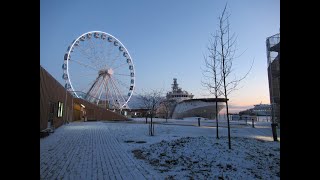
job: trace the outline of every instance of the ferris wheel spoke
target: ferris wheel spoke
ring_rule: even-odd
[[[119,106],[120,105],[119,100],[118,93],[117,95],[116,89],[113,84],[111,80],[110,82],[112,83],[110,83],[113,88],[114,93],[116,100],[114,101],[116,101],[115,105]]]
[[[98,67],[97,64],[98,60],[101,59],[98,55],[97,57],[96,49],[92,43],[91,37],[88,41],[91,43],[84,44],[81,46],[79,46],[79,50],[83,56],[84,55],[88,60],[89,58],[90,62],[98,68],[102,68],[100,67]]]
[[[88,59],[93,63],[93,57],[92,50],[93,52],[92,47],[87,47],[86,45],[86,50],[84,47],[85,45],[81,46],[79,46],[79,51],[82,55]]]
[[[97,69],[95,69],[97,68],[90,65],[76,60],[71,60],[71,59],[69,60],[77,63],[86,67],[88,67],[96,71],[100,71]]]
[[[89,92],[89,90],[97,80],[98,77],[94,79],[93,82],[88,82],[86,86],[78,91],[85,93]],[[88,89],[86,88],[91,87]]]
[[[89,59],[93,58],[91,57],[93,56],[89,55],[89,51],[91,54],[91,49],[87,48],[88,49],[84,49],[81,45],[80,47],[78,47],[80,53],[84,56]]]
[[[113,75],[128,76],[130,77],[132,75],[128,74],[122,74],[114,73]]]
[[[108,90],[107,86],[108,76],[105,76],[103,79],[102,83],[103,85],[102,90],[104,94],[102,94],[106,97],[103,98],[107,99],[107,98],[106,94],[107,96]],[[100,97],[101,99],[101,96]]]
[[[93,45],[92,41],[90,39],[90,51],[92,52],[91,55],[93,58],[90,57],[91,62],[98,66],[99,69],[107,69],[108,67],[107,59],[110,59],[112,48],[110,46],[112,45],[107,45],[106,48],[104,48],[104,41],[101,41],[97,42],[97,46],[101,48],[94,48]],[[109,53],[106,54],[106,49],[107,48],[109,52]]]
[[[101,55],[100,64],[101,62],[100,68],[102,69],[106,69],[110,68],[110,61],[112,58],[110,54],[105,50],[100,53]],[[111,48],[110,46],[109,48]]]
[[[96,101],[97,106],[101,100],[102,102],[101,96],[103,89],[99,88],[96,93],[95,97],[94,97]],[[101,84],[102,84],[102,83],[101,82]]]
[[[103,78],[99,78],[101,79],[97,87],[93,96],[95,98],[96,98],[97,103],[99,103],[100,98],[98,94],[101,94],[98,92],[101,92],[101,86],[103,83]]]
[[[92,49],[93,55],[93,59],[91,61],[93,64],[98,63],[99,63],[100,58],[97,52],[96,53],[96,48],[93,47]],[[101,68],[100,66],[99,68]],[[92,48],[92,45],[91,46]]]
[[[89,47],[91,56],[87,56],[91,63],[92,64],[99,69],[101,68],[101,64],[102,64],[101,58],[96,51],[95,48]]]
[[[121,53],[119,52],[115,58],[114,58],[112,62],[111,60],[110,67],[112,67],[116,60],[119,59]]]
[[[92,38],[93,37],[89,38],[88,43],[88,45],[90,49],[91,54],[91,56],[94,49],[94,46],[92,42]]]
[[[105,84],[107,88],[107,92],[106,96],[109,96],[109,98],[107,97],[109,105],[110,108],[114,108],[115,104],[116,104],[113,96],[111,90],[112,88],[110,82],[110,78],[108,78],[105,83]],[[109,80],[109,84],[108,82]]]
[[[92,50],[93,54],[92,57],[93,55],[93,59],[91,59],[91,62],[100,66],[98,67],[101,69],[103,65],[101,64],[103,63],[100,63],[102,59],[102,56],[99,55],[99,51],[98,48],[95,48],[92,42],[92,39],[90,42],[90,46]]]
[[[122,93],[117,86],[114,80],[114,79],[111,78],[111,80],[116,88],[118,92],[119,96],[121,97],[124,102],[125,103],[126,103],[126,99],[123,97]],[[119,102],[120,100],[120,99],[119,97]]]
[[[106,78],[106,81],[105,79],[104,84],[107,90],[106,91],[106,101],[108,101],[109,108],[111,108],[115,102],[114,98],[111,93],[112,86],[111,88],[110,83],[110,78]]]
[[[108,53],[104,56],[102,57],[106,57],[104,58],[106,62],[107,62],[107,59],[110,59],[112,51],[112,43],[108,43],[107,48],[108,51],[105,53]],[[105,67],[103,68],[108,68],[108,64],[110,64],[110,63],[106,63]]]
[[[98,76],[95,81],[93,83],[89,89],[86,94],[89,95],[90,95],[90,93],[95,86],[95,85],[98,81],[98,77],[99,78]]]
[[[126,88],[124,89],[128,88],[128,85],[127,85],[123,82],[117,78],[116,79],[114,75],[113,78],[113,79],[120,83],[122,87]]]
[[[106,91],[106,95],[105,93],[106,99],[106,104],[108,104],[108,108],[112,107],[111,106],[108,96],[109,94],[109,89],[107,85],[107,83],[108,79],[107,78],[104,82],[105,87]]]
[[[100,49],[102,50],[101,53],[102,60],[107,60],[103,57],[109,57],[105,55],[108,55],[106,54],[106,50],[104,49],[107,49],[103,47],[105,46],[109,46],[105,44],[107,42],[103,41],[100,41],[99,46],[100,44]]]
[[[98,97],[97,98],[97,106],[101,100],[101,96],[103,91],[103,87],[101,89],[100,87],[100,92]],[[103,79],[101,83],[102,85],[103,86]]]
[[[103,48],[104,49],[101,43],[101,41],[98,46],[99,46],[99,51],[95,53],[97,54],[96,62],[98,65],[100,69],[102,69],[104,65],[105,57],[104,59],[105,55],[104,52]]]
[[[112,65],[114,60],[115,60],[120,56],[120,52],[118,51],[114,48],[113,49],[114,45],[114,41],[110,42],[108,44],[108,50],[106,58],[107,57],[111,60],[110,62],[109,64],[110,66]],[[114,57],[114,58],[112,61],[111,58],[112,60],[112,54]],[[114,55],[117,53],[118,53],[118,55]]]
[[[78,77],[87,77],[96,76],[96,73],[92,74],[80,74],[76,76]]]
[[[127,65],[127,63],[124,63],[116,67],[112,68],[114,70],[121,67],[125,65]]]
[[[118,103],[120,102],[117,102],[117,99],[120,99],[118,97],[117,98],[117,93],[114,86],[110,78],[110,84],[109,82],[110,86],[111,88],[112,86],[113,93],[112,93],[109,94],[112,96],[113,99],[114,101],[114,106],[116,106],[116,104],[119,105]],[[114,93],[114,97],[115,95],[116,97],[114,98],[113,95]],[[116,98],[116,100],[114,100],[114,99]]]
[[[96,80],[91,87],[87,93],[89,95],[93,97],[96,97],[96,94],[100,86],[101,86],[101,82],[99,82],[101,78],[100,77],[102,76],[98,76]]]

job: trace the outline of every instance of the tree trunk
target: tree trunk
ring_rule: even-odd
[[[216,97],[216,138],[219,139],[218,130],[218,108],[217,95]]]
[[[149,126],[149,135],[151,136],[152,135],[151,132],[151,122],[153,121],[150,121]]]
[[[226,98],[226,105],[227,117],[228,131],[228,141],[229,149],[231,149],[231,144],[230,129],[229,116],[228,117],[229,113],[228,108],[228,104],[227,95]]]
[[[153,115],[151,115],[151,123],[149,124],[151,124],[150,128],[151,136],[153,136]]]
[[[154,136],[154,123],[152,126],[152,136]]]

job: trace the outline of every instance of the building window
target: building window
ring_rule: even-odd
[[[62,102],[58,102],[58,115],[56,116],[61,117],[62,117],[63,113],[63,103]]]

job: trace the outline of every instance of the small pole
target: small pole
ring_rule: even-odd
[[[152,135],[154,135],[154,125],[156,124],[153,124],[152,127],[153,128],[152,131]]]
[[[252,116],[252,128],[256,128],[254,126],[254,118]]]
[[[198,126],[200,126],[200,118],[198,118]]]

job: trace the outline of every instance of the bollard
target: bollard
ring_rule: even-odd
[[[252,128],[256,128],[254,126],[254,118],[252,118]]]

